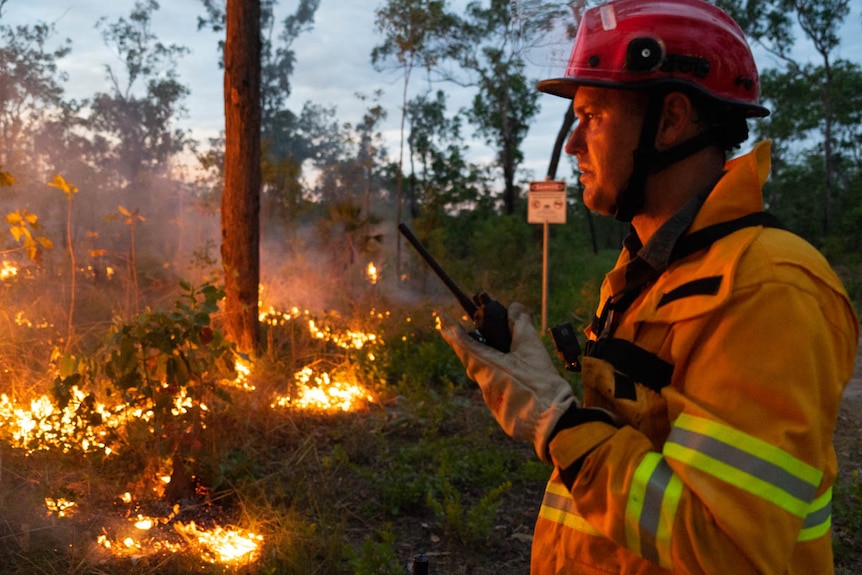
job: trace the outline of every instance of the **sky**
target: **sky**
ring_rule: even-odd
[[[374,26],[374,12],[383,0],[321,0],[312,31],[303,34],[294,44],[297,60],[288,107],[297,113],[306,101],[335,107],[339,122],[357,123],[368,105],[356,97],[357,92],[370,97],[376,90],[383,90],[382,104],[389,114],[382,127],[392,158],[398,154],[402,77],[396,72],[376,72],[370,64],[371,49],[382,41]],[[6,0],[2,17],[3,24],[32,24],[39,21],[55,24],[57,41],[68,37],[72,42],[72,53],[59,64],[70,78],[64,86],[69,97],[82,98],[107,89],[105,64],[121,69],[121,62],[103,43],[96,21],[104,15],[110,21],[127,16],[134,4],[133,0]],[[191,52],[180,60],[177,70],[181,81],[190,87],[191,93],[185,102],[189,113],[180,126],[190,129],[194,138],[203,142],[218,135],[223,126],[222,71],[218,68],[217,35],[205,30],[197,31],[197,18],[204,13],[200,0],[160,0],[161,8],[153,17],[152,29],[164,44],[176,44],[188,47]],[[539,100],[541,111],[534,120],[524,146],[527,179],[543,179],[567,101],[543,94]],[[862,62],[862,0],[851,0],[851,12],[841,33],[845,40],[837,53],[838,57]],[[569,46],[552,39],[552,47],[533,56],[529,76],[535,80],[561,75],[564,68],[558,54],[568,55]],[[469,93],[446,84],[449,114],[469,103]],[[467,142],[476,161],[489,159],[492,152],[479,140]],[[775,67],[774,60],[755,46],[754,53],[760,67]],[[813,50],[798,40],[797,57],[815,62]],[[295,5],[294,0],[281,0],[277,17],[280,21]],[[424,89],[424,85],[418,78],[411,81],[414,90]],[[568,168],[561,163],[560,174],[568,173]]]

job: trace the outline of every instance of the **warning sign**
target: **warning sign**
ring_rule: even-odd
[[[566,181],[555,181],[549,180],[530,182],[530,189],[528,197],[528,223],[553,223],[562,224],[566,222]]]

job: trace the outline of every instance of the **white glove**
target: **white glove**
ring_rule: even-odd
[[[573,405],[579,406],[570,384],[560,376],[522,304],[513,302],[508,309],[508,318],[512,339],[510,353],[504,353],[478,341],[469,335],[460,324],[441,315],[441,334],[457,355],[466,368],[467,375],[479,385],[485,402],[504,431],[513,438],[532,442],[540,459],[549,461],[548,442],[561,416]]]

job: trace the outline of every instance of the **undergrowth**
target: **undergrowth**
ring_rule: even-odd
[[[43,389],[52,390],[56,410],[35,425],[64,422],[73,430],[61,441],[47,431],[22,443],[0,431],[0,570],[4,574],[89,573],[134,575],[196,573],[318,573],[343,574],[404,573],[413,555],[428,554],[434,573],[450,573],[472,564],[476,573],[497,573],[502,563],[527,569],[528,537],[549,468],[537,462],[529,447],[514,443],[501,433],[456,359],[434,329],[430,310],[370,314],[357,322],[334,313],[280,320],[264,328],[266,345],[244,387],[229,384],[235,374],[226,361],[234,356],[213,320],[218,289],[185,285],[171,310],[147,309],[135,316],[106,324],[102,342],[86,354],[55,354],[54,369],[42,374]],[[112,542],[115,550],[126,537],[141,537],[129,524],[137,517],[161,517],[151,532],[180,545],[179,525],[238,526],[262,537],[261,548],[250,563],[211,563],[203,554],[166,549],[109,551],[99,540]],[[294,372],[309,361],[335,371],[348,372],[369,389],[373,398],[357,411],[324,413],[274,405],[273,396],[295,392]],[[350,328],[375,331],[379,339],[360,350],[342,347],[320,335],[310,336],[303,327],[311,317],[322,334]],[[115,427],[97,406],[112,399],[151,415]],[[508,505],[520,508],[524,491],[531,493],[529,513],[505,513]],[[47,502],[74,501],[75,507],[61,513]]]

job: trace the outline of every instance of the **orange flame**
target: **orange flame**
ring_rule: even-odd
[[[17,276],[18,272],[18,268],[14,263],[4,260],[2,263],[2,267],[0,267],[0,280],[4,280],[13,277]]]
[[[224,528],[217,526],[211,531],[199,529],[193,521],[186,525],[179,522],[174,524],[175,529],[191,544],[200,548],[202,558],[212,563],[227,563],[248,562],[254,561],[259,546],[263,541],[263,537],[254,533]]]
[[[309,410],[328,411],[352,411],[364,404],[373,400],[372,395],[362,386],[331,375],[325,372],[315,373],[313,366],[306,366],[293,375],[297,386],[297,393],[293,396],[281,396],[276,398],[270,407],[292,407]]]
[[[377,268],[373,262],[369,262],[366,272],[369,280],[372,285],[376,285],[379,279]]]

